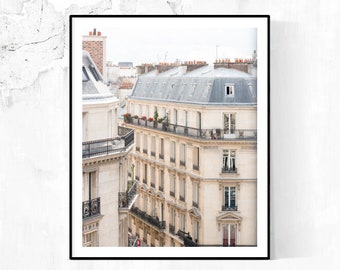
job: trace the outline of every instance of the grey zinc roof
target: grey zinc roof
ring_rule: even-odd
[[[215,70],[207,67],[204,67],[199,70],[195,70],[185,75],[172,77],[152,76],[140,76],[136,83],[131,98],[134,99],[141,99],[171,102],[176,102],[196,104],[206,104],[241,105],[256,105],[257,99],[257,88],[256,77],[240,71],[221,68]],[[234,85],[234,97],[227,96],[225,92],[225,85]]]

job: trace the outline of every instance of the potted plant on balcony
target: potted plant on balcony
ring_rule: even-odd
[[[135,115],[132,117],[133,123],[138,124],[139,124],[139,119],[138,115]]]
[[[153,121],[155,120],[151,117],[150,117],[146,120],[148,120],[148,126],[152,127],[153,125]]]
[[[130,113],[126,113],[122,116],[124,117],[124,122],[127,123],[131,123],[132,118]]]
[[[142,116],[141,118],[142,122],[143,120],[146,127],[147,124],[147,120],[146,122],[147,118],[146,116]]]
[[[154,112],[154,126],[156,129],[157,126],[157,122],[158,124],[157,120],[159,115],[158,114],[157,108]]]

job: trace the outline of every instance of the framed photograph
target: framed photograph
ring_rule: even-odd
[[[269,15],[187,16],[104,16],[70,15],[70,254],[70,259],[259,259],[269,259],[269,108]]]

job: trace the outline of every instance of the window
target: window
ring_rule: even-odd
[[[144,134],[144,138],[143,149],[143,153],[147,154],[148,143],[148,139],[146,134]]]
[[[90,66],[89,67],[89,68],[95,80],[98,81],[100,80],[100,76],[97,71],[95,67],[92,65]]]
[[[197,182],[195,182],[193,183],[193,187],[192,192],[193,192],[192,196],[193,200],[193,205],[194,207],[198,207],[199,199],[199,186]]]
[[[136,133],[136,151],[139,152],[140,150],[140,135],[141,137],[140,133]]]
[[[148,166],[147,164],[144,164],[144,174],[143,183],[147,184],[147,180],[148,174],[147,172]]]
[[[186,164],[186,149],[185,144],[180,144],[180,165],[185,166]]]
[[[198,243],[199,237],[199,222],[197,220],[193,220],[193,238],[194,242]]]
[[[199,147],[193,147],[193,169],[199,171]]]
[[[224,204],[222,207],[222,211],[230,211],[237,210],[236,199],[236,187],[235,187],[228,186],[224,188]]]
[[[230,85],[226,84],[225,87],[225,96],[230,97],[234,97],[234,85]]]
[[[151,167],[151,187],[155,187],[155,167]]]
[[[156,149],[155,151],[156,147],[156,140],[155,136],[152,136],[151,141],[151,156],[155,156],[155,153]]]
[[[86,247],[93,247],[98,246],[97,241],[97,231],[93,231],[95,232],[88,233],[83,235],[83,246]]]
[[[180,227],[179,229],[184,232],[185,232],[185,226],[186,218],[185,214],[181,213],[180,216]]]
[[[236,246],[236,235],[237,229],[236,231],[237,224],[226,224],[223,228],[223,246]]]
[[[89,81],[89,77],[86,70],[84,66],[82,68],[82,73],[83,71],[82,76],[82,81],[84,82]]]
[[[150,212],[151,216],[155,217],[156,215],[156,202],[154,198],[151,198],[151,214]]]
[[[225,113],[224,116],[224,134],[235,134],[235,114],[229,113]]]
[[[162,170],[160,170],[159,186],[159,190],[162,191],[164,191],[164,171]]]
[[[172,206],[170,209],[170,216],[169,231],[169,232],[173,234],[177,233],[175,231],[175,210]]]
[[[170,162],[175,163],[176,161],[176,143],[175,141],[171,141],[171,151],[170,158]]]
[[[140,162],[138,161],[136,161],[135,176],[135,178],[138,182],[140,178]]]
[[[164,140],[162,137],[160,140],[160,152],[159,157],[160,159],[164,159]]]
[[[91,201],[91,200],[96,198],[97,196],[97,183],[96,172],[94,171],[92,172],[90,172],[84,173],[84,177],[83,196],[84,201]]]
[[[180,183],[180,199],[181,201],[185,201],[185,183],[186,185],[185,180],[184,178],[181,178]]]
[[[223,162],[222,173],[228,173],[232,172],[233,173],[237,172],[236,164],[235,163],[236,155],[236,151],[234,150],[223,150]]]
[[[173,122],[176,126],[177,124],[177,111],[178,110],[174,109],[174,120]]]
[[[144,194],[143,201],[143,208],[146,213],[147,213],[147,209],[148,211],[147,206],[147,196],[148,195]]]
[[[171,174],[170,175],[170,195],[174,197],[175,197],[175,175]]]

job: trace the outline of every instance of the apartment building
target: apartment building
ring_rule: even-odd
[[[186,72],[183,66],[174,68],[162,73],[153,71],[140,76],[128,101],[128,112],[125,116],[125,126],[135,130],[135,144],[130,160],[133,169],[131,174],[138,184],[137,192],[139,196],[130,213],[129,228],[148,246],[255,246],[257,242],[257,205],[257,81],[256,76],[234,69],[199,65],[198,69],[190,68],[190,72]]]
[[[82,224],[83,246],[88,247],[99,246],[103,247],[122,246],[128,246],[128,214],[136,197],[136,186],[134,182],[128,181],[128,156],[132,149],[134,141],[134,130],[127,128],[118,126],[117,121],[117,112],[119,100],[111,94],[108,88],[104,83],[99,71],[88,52],[83,50],[82,65],[82,142]]]

